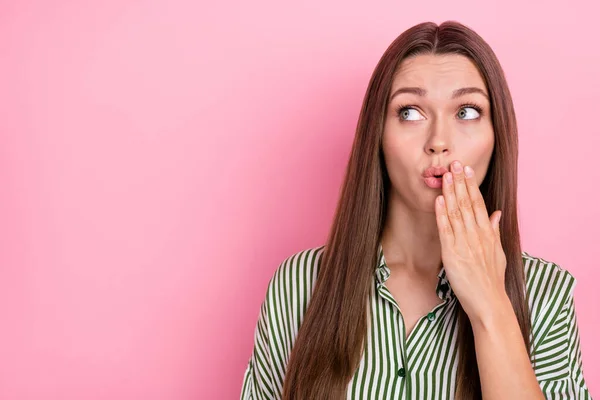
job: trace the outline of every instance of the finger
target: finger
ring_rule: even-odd
[[[466,184],[466,178],[461,163],[457,161],[452,163],[451,167],[453,175],[454,188],[457,205],[461,212],[463,223],[465,227],[465,234],[468,241],[473,245],[479,244],[479,232],[473,209],[472,202]]]
[[[454,187],[452,172],[446,172],[443,177],[443,185],[442,190],[446,206],[447,217],[450,222],[454,235],[454,243],[466,243],[467,241],[465,235],[465,228],[462,217],[462,214],[457,203]]]
[[[479,188],[474,171],[469,165],[464,168],[466,183],[477,225],[482,228],[491,228],[487,209],[484,198]]]
[[[442,248],[447,247],[451,247],[454,243],[454,236],[453,229],[450,222],[448,218],[446,206],[443,195],[436,197],[435,205],[436,219],[438,230]]]

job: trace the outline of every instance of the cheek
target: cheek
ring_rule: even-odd
[[[383,143],[383,150],[385,165],[390,179],[394,185],[402,185],[410,174],[410,166],[417,165],[417,160],[411,160],[411,154],[414,158],[414,152],[412,155],[409,149],[405,144],[393,143]]]
[[[476,172],[476,176],[478,180],[479,184],[481,184],[487,172],[493,152],[494,148],[494,139],[493,135],[489,138],[484,141],[476,143],[476,145],[470,148],[469,155],[468,159],[470,160],[472,166]]]

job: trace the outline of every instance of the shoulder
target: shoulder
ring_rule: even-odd
[[[313,286],[324,249],[324,245],[318,247],[310,248],[299,251],[285,258],[275,270],[269,282],[269,290],[300,290],[299,286],[306,287]]]
[[[297,328],[301,322],[314,288],[321,259],[325,245],[317,247],[309,248],[297,252],[285,258],[275,270],[268,284],[264,307],[268,308],[268,313],[282,324]]]
[[[261,305],[254,336],[254,349],[244,376],[244,386],[242,390],[242,395],[250,393],[263,393],[259,397],[272,398],[274,393],[281,395],[287,362],[312,292],[324,246],[307,249],[295,253],[284,259],[274,272],[268,283],[265,297]]]
[[[553,262],[523,251],[522,256],[525,276],[527,296],[531,314],[532,323],[535,325],[536,321],[545,320],[549,317],[556,316],[573,295],[573,291],[577,282],[576,278],[566,269]]]

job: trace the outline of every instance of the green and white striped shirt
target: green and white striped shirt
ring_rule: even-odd
[[[374,295],[370,300],[373,319],[369,324],[366,346],[362,359],[347,389],[347,399],[453,399],[456,381],[457,357],[457,299],[445,277],[444,268],[440,271],[436,291],[443,303],[436,306],[428,314],[420,317],[407,339],[399,306],[385,285],[390,273],[380,244],[378,265],[374,270]],[[579,336],[573,297],[576,280],[568,271],[553,263],[522,252],[532,325],[532,360],[536,361],[534,370],[542,391],[548,399],[591,399],[583,377]],[[241,396],[241,400],[280,399],[288,359],[313,290],[324,246],[300,251],[283,261],[269,282],[265,298],[261,306],[254,335],[254,348],[244,375]]]

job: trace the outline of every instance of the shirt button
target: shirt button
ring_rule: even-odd
[[[434,321],[435,319],[435,313],[431,312],[427,314],[427,319],[430,321]]]
[[[398,371],[398,376],[403,378],[404,377],[406,376],[406,373],[404,368],[400,368]]]

